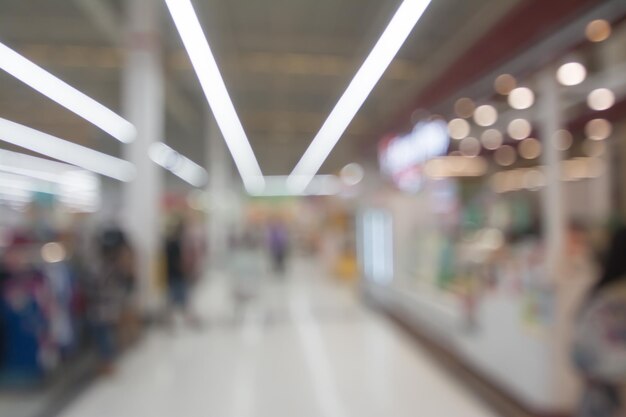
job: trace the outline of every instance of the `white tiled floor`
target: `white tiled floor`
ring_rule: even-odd
[[[287,281],[270,280],[235,324],[231,296],[226,277],[214,277],[199,292],[197,307],[202,316],[209,318],[211,324],[204,330],[179,329],[172,334],[155,329],[139,347],[125,356],[118,371],[113,377],[100,380],[64,412],[63,417],[410,417],[489,417],[494,416],[460,385],[443,372],[408,338],[381,317],[361,306],[354,291],[317,275],[312,263],[298,262]]]

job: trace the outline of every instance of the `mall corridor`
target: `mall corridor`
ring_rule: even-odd
[[[410,338],[384,317],[366,308],[356,296],[355,289],[319,274],[319,267],[310,261],[301,261],[293,265],[287,278],[272,278],[235,322],[231,293],[227,275],[214,273],[199,289],[195,304],[199,315],[209,320],[201,330],[188,328],[181,324],[171,331],[153,329],[141,344],[123,357],[114,376],[95,381],[78,400],[61,413],[61,417],[170,417],[174,416],[267,417],[378,417],[443,416],[490,417],[494,415],[462,386],[443,370]]]
[[[626,0],[0,0],[0,417],[626,417],[626,14]]]

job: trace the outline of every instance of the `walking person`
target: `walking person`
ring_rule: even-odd
[[[274,218],[269,222],[268,229],[268,245],[274,272],[280,276],[284,275],[286,268],[286,261],[288,249],[288,233],[285,225],[279,218]]]
[[[189,306],[189,295],[191,284],[192,276],[188,259],[189,254],[186,250],[185,243],[185,224],[182,219],[176,219],[172,224],[166,238],[165,245],[165,253],[167,280],[168,293],[170,305],[170,314],[173,316],[176,312],[181,312],[188,323],[196,326],[198,323]]]

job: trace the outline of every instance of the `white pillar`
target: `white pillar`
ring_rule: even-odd
[[[209,203],[208,235],[209,259],[212,267],[220,267],[223,262],[228,249],[228,239],[230,226],[229,205],[231,198],[231,160],[219,128],[210,112],[206,119],[206,155],[209,177],[207,185],[207,192]]]
[[[570,360],[572,318],[569,312],[568,287],[572,284],[564,272],[566,234],[568,226],[568,216],[565,209],[562,170],[563,153],[556,145],[555,134],[563,125],[563,105],[560,95],[560,88],[555,77],[556,69],[548,68],[541,76],[539,81],[540,103],[540,134],[544,144],[543,163],[545,167],[546,185],[543,191],[542,202],[543,235],[546,247],[546,274],[554,290],[554,314],[550,337],[552,356],[550,374],[554,405],[560,409],[569,409],[575,404],[579,389],[577,377],[574,372]]]
[[[136,165],[138,174],[134,181],[126,185],[124,192],[125,203],[123,224],[128,232],[136,253],[139,304],[145,314],[153,312],[161,305],[162,293],[158,280],[158,264],[161,245],[160,238],[160,202],[162,183],[162,172],[149,158],[148,153],[150,146],[163,138],[164,128],[164,79],[161,58],[161,48],[158,32],[160,4],[159,0],[127,0],[126,4],[127,19],[126,60],[123,75],[123,103],[125,116],[136,126],[138,133],[135,141],[125,146],[124,157]]]
[[[555,76],[555,72],[550,68],[542,74],[539,84],[539,89],[541,93],[540,112],[540,135],[544,142],[543,163],[545,167],[546,185],[543,191],[542,200],[542,213],[544,236],[546,244],[547,272],[550,280],[558,280],[564,252],[565,235],[567,224],[564,208],[564,202],[562,178],[562,152],[555,145],[555,133],[562,128],[562,106],[559,89]]]

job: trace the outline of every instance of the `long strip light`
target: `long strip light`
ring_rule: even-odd
[[[164,143],[160,142],[152,145],[149,151],[150,158],[156,163],[193,186],[197,187],[201,187],[206,184],[208,177],[207,171],[199,165],[179,153]]]
[[[98,183],[98,179],[93,173],[80,169],[75,166],[47,159],[37,157],[17,152],[0,149],[0,171],[12,174],[26,176],[34,179],[61,184],[76,184],[75,178],[83,178],[84,182],[88,183],[90,187],[96,187]]]
[[[260,167],[229,95],[215,59],[190,0],[165,0],[168,8],[186,49],[210,107],[230,151],[247,190],[260,190],[263,186],[263,177]]]
[[[320,168],[390,64],[401,47],[429,5],[432,0],[404,0],[372,50],[304,154],[292,172],[289,179],[289,187],[295,192],[304,190]]]
[[[49,98],[98,127],[120,141],[126,143],[133,141],[136,135],[136,128],[129,122],[111,110],[53,75],[5,45],[0,42],[0,68]]]
[[[134,165],[126,161],[76,144],[39,131],[5,119],[0,118],[0,140],[32,151],[88,170],[124,182],[130,181],[134,178],[136,171]]]

